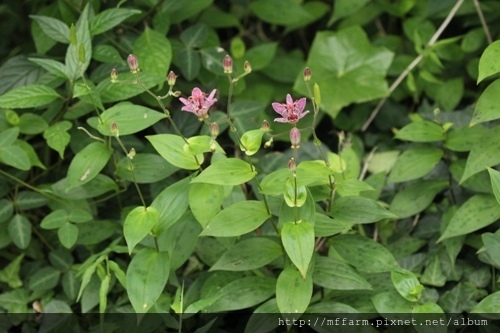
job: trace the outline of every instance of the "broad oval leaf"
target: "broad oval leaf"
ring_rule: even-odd
[[[392,183],[408,181],[422,177],[431,171],[441,159],[443,155],[443,151],[437,147],[425,146],[420,147],[413,147],[406,150],[399,156],[395,163],[389,176],[388,182]]]
[[[259,201],[241,201],[232,205],[218,213],[208,224],[199,236],[205,236],[226,237],[239,236],[250,232],[256,229],[270,217],[268,212],[264,203]]]
[[[305,279],[307,274],[308,269],[314,250],[314,228],[308,221],[303,220],[296,223],[292,222],[288,222],[282,227],[281,236],[283,245],[286,252],[294,264],[299,270],[303,278]]]
[[[142,12],[136,9],[120,8],[113,8],[111,9],[104,10],[93,17],[90,21],[90,33],[94,36],[100,34],[109,30],[113,28],[129,17]]]
[[[383,292],[376,295],[371,298],[374,305],[378,313],[386,315],[389,314],[396,316],[400,313],[412,313],[412,310],[415,303],[407,300],[402,297],[398,292],[394,291],[386,291],[388,292]]]
[[[442,127],[434,122],[428,121],[417,121],[409,124],[405,126],[400,130],[396,132],[395,138],[408,141],[415,142],[428,142],[441,141],[445,139],[445,135]]]
[[[498,40],[489,45],[484,51],[480,58],[479,65],[479,73],[478,77],[477,82],[478,83],[485,79],[485,78],[500,72],[500,65],[498,62],[500,55],[500,41]]]
[[[282,254],[281,246],[276,242],[269,238],[257,237],[253,237],[239,242],[234,245],[226,252],[219,259],[210,269],[210,271],[217,270],[240,271],[251,270],[259,268],[270,263]]]
[[[168,280],[170,268],[170,260],[167,252],[158,252],[149,248],[145,248],[135,255],[129,265],[126,274],[126,289],[131,303],[136,313],[145,313],[153,306],[155,301],[159,298]]]
[[[118,162],[117,167],[116,174],[120,177],[129,181],[134,181],[134,176],[137,183],[154,183],[166,178],[178,170],[178,168],[172,165],[160,156],[156,154],[140,153],[133,158],[133,175],[129,167],[129,157],[124,157]]]
[[[400,270],[396,271],[391,271],[391,278],[394,286],[401,296],[408,300],[413,302],[417,302],[420,298],[421,292],[424,288],[419,282],[418,278],[411,271],[405,270]]]
[[[343,107],[353,103],[360,103],[387,96],[389,91],[385,76],[393,58],[393,53],[383,47],[373,47],[364,31],[360,26],[351,26],[336,32],[325,31],[316,33],[309,55],[307,65],[314,74],[315,80],[322,90],[322,103],[321,108],[332,117],[336,117],[338,113]],[[301,72],[295,82],[294,89],[305,95],[309,95]],[[351,56],[356,53],[355,59]]]
[[[406,218],[419,213],[428,207],[432,202],[437,194],[448,187],[448,181],[428,180],[422,180],[409,185],[397,193],[390,205],[390,211],[397,215],[400,218]]]
[[[500,118],[500,112],[498,108],[500,101],[500,79],[497,79],[486,88],[477,101],[471,121],[469,126],[473,126],[481,123],[490,121],[495,120]]]
[[[9,145],[11,146],[1,147],[0,150],[0,162],[11,166],[21,170],[29,170],[31,166],[30,160],[28,156],[24,150],[20,147],[16,145]]]
[[[172,58],[172,48],[169,41],[164,34],[158,32],[146,26],[144,31],[136,40],[133,47],[134,53],[138,59],[141,71],[160,76],[165,76],[170,66]]]
[[[355,267],[360,271],[368,273],[375,273],[386,272],[400,269],[400,267],[396,260],[389,250],[382,245],[367,237],[363,237],[358,235],[339,235],[334,237],[330,241],[331,246],[339,253],[339,255],[349,263]]]
[[[32,228],[30,223],[28,219],[22,215],[16,214],[10,221],[7,227],[7,230],[11,240],[17,247],[21,249],[25,249],[28,247],[31,240],[31,234]]]
[[[64,157],[64,151],[66,147],[69,143],[71,138],[70,134],[66,132],[72,128],[72,123],[68,121],[63,120],[52,125],[44,131],[43,136],[47,143],[49,147],[57,151],[62,160]]]
[[[150,206],[157,209],[159,216],[159,221],[158,225],[155,229],[155,234],[159,234],[170,227],[178,221],[184,213],[188,207],[188,195],[190,178],[188,177],[177,182],[171,185],[158,194]]]
[[[254,167],[245,161],[235,158],[229,158],[220,160],[214,163],[207,168],[192,181],[192,183],[205,183],[223,185],[239,185],[249,181],[257,174]]]
[[[143,106],[127,103],[123,103],[114,106],[108,109],[101,114],[100,121],[96,118],[92,118],[88,120],[89,125],[98,129],[101,134],[108,136],[113,136],[110,129],[111,123],[116,123],[120,135],[126,135],[136,133],[154,124],[160,120],[166,118],[166,115],[149,108]]]
[[[472,197],[459,207],[439,239],[438,242],[448,238],[463,235],[465,235],[489,225],[500,218],[500,206],[493,195],[485,194],[479,194]]]
[[[12,109],[21,108],[30,108],[42,106],[51,103],[61,96],[53,89],[47,86],[33,84],[35,85],[30,85],[19,87],[9,91],[1,96],[0,97],[0,107],[5,108],[14,108]]]
[[[158,153],[171,164],[182,169],[193,170],[199,169],[204,160],[203,154],[196,155],[196,156],[189,153],[184,150],[185,141],[180,136],[171,134],[157,134],[159,135],[146,136]]]
[[[496,138],[500,137],[500,127],[495,127],[488,130],[483,138],[475,142],[469,154],[464,172],[460,181],[461,184],[470,177],[484,170],[488,167],[491,167],[500,164],[500,140],[490,139],[491,138]]]
[[[385,219],[395,219],[398,217],[386,209],[374,200],[368,198],[353,196],[341,197],[336,199],[331,207],[330,213],[334,218],[345,222],[357,224],[362,224],[376,222]]]
[[[71,223],[67,222],[58,229],[58,237],[60,241],[63,246],[69,249],[75,244],[78,238],[78,234],[79,230],[78,227]]]
[[[90,181],[99,174],[99,173],[106,165],[113,151],[105,144],[100,142],[92,142],[75,155],[69,166],[66,181],[67,186],[66,191],[82,185]]]
[[[491,183],[493,191],[498,203],[500,204],[500,171],[495,170],[491,168],[488,168],[489,176],[490,174]]]
[[[498,314],[500,314],[500,290],[489,295],[479,302],[471,311],[471,313],[491,314],[495,314],[497,315],[486,316],[493,319],[497,319],[499,318]]]
[[[224,186],[220,185],[203,183],[194,183],[190,185],[189,194],[189,205],[193,214],[202,226],[205,227],[212,218],[218,213],[221,208],[222,203],[225,197]]]
[[[369,282],[356,272],[355,269],[350,266],[345,262],[328,257],[317,256],[315,260],[313,275],[312,275],[314,283],[322,287],[334,290],[371,290],[372,288]]]
[[[412,316],[412,322],[416,331],[419,333],[447,333],[447,325],[428,325],[429,322],[434,323],[443,323],[447,322],[447,317],[444,313],[442,309],[438,304],[431,302],[427,302],[423,304],[415,304],[413,307],[412,314],[416,316]]]
[[[276,299],[279,310],[283,314],[301,314],[305,312],[310,302],[313,290],[313,281],[310,274],[303,278],[299,271],[292,267],[286,267],[280,274],[277,280],[276,289]]]
[[[129,253],[131,253],[134,248],[143,238],[147,236],[150,232],[157,224],[159,220],[159,215],[157,209],[153,207],[146,207],[140,206],[130,211],[126,218],[123,226],[124,232],[124,236],[127,243]]]

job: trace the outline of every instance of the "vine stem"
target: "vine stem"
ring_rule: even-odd
[[[390,87],[388,96],[383,98],[377,105],[370,115],[366,122],[362,125],[361,131],[364,133],[375,118],[388,98],[401,83],[412,70],[423,60],[423,53],[419,54],[405,69],[398,77]],[[448,15],[426,45],[426,49],[434,44],[435,44],[438,39],[446,28],[462,4],[463,4],[464,0],[458,0],[450,11]]]
[[[488,42],[488,44],[491,44],[493,42],[491,34],[488,27],[483,13],[478,0],[473,0],[475,7],[477,12]]]

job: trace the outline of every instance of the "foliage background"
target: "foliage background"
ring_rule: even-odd
[[[100,1],[60,0],[52,2],[6,0],[0,6],[2,38],[0,42],[0,228],[0,311],[11,314],[1,328],[20,327],[31,332],[39,328],[31,313],[71,313],[156,312],[173,314],[161,323],[173,330],[224,329],[224,313],[234,311],[290,313],[382,313],[499,313],[500,294],[498,290],[500,194],[499,95],[499,1],[418,1],[414,0],[298,1],[290,0]],[[209,120],[221,122],[216,154],[209,152],[210,129],[188,112],[180,112],[181,102],[171,96],[161,101],[168,111],[163,114],[157,98],[169,92],[165,74],[172,69],[178,76],[175,88],[186,98],[194,86],[206,92],[217,89],[217,102]],[[288,124],[275,124],[271,102],[283,102],[288,92],[296,98],[312,97],[303,79],[304,67],[312,69],[311,83],[320,87],[306,106],[312,112],[299,123],[303,135],[300,150],[290,149]],[[134,81],[125,60],[131,52],[139,58],[141,84],[111,83],[109,73],[116,67],[119,81]],[[249,60],[253,71],[232,85],[223,71],[222,58],[228,53],[234,61],[234,77],[244,73],[243,64]],[[289,157],[295,156],[301,196],[287,191]],[[265,118],[271,125],[274,142],[270,148],[261,147],[271,136],[258,130]],[[251,318],[238,323],[239,330],[255,331],[257,323]],[[105,322],[106,315],[85,322],[70,323],[88,328]],[[217,323],[191,313],[222,313]],[[112,122],[118,123],[121,141],[116,141],[109,129]],[[240,148],[239,137],[255,149],[246,155]],[[170,120],[192,144],[187,150]],[[138,153],[132,160],[125,155],[131,147]],[[229,113],[236,132],[227,127]],[[142,206],[133,177],[145,201]],[[200,168],[193,156],[205,161]]]

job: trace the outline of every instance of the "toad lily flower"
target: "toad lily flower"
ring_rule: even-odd
[[[277,118],[273,121],[277,122],[295,124],[310,111],[303,112],[306,102],[306,98],[302,98],[296,101],[293,100],[290,94],[287,94],[286,99],[286,103],[272,103],[272,106],[275,111],[283,117],[281,118]]]
[[[216,89],[212,90],[212,91],[208,97],[199,88],[195,87],[192,91],[192,95],[187,98],[189,99],[181,98],[179,99],[184,105],[181,110],[194,113],[200,121],[206,119],[208,116],[208,109],[218,100],[214,96],[216,92]]]

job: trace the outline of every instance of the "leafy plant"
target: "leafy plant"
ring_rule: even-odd
[[[39,0],[29,7],[7,0],[6,25],[29,41],[13,49],[14,37],[0,44],[2,63],[0,70],[0,223],[6,232],[0,234],[0,311],[9,313],[5,329],[40,330],[154,330],[189,331],[228,330],[270,332],[299,318],[320,333],[325,329],[312,324],[318,314],[360,315],[372,321],[369,326],[385,326],[380,318],[453,320],[454,329],[465,326],[470,313],[497,320],[499,311],[498,270],[500,202],[498,79],[498,23],[499,3],[492,1],[421,2],[417,1],[330,1],[254,0],[246,1],[134,1],[126,3],[59,1],[49,4]],[[73,313],[62,320],[32,321],[32,314]],[[29,12],[30,29],[16,25],[23,12]],[[117,313],[136,313],[132,321],[113,316]],[[249,315],[231,321],[242,310]],[[147,321],[144,313],[160,313]],[[413,323],[419,333],[423,326]]]

